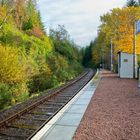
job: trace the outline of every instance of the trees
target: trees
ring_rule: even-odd
[[[11,104],[12,95],[9,85],[8,85],[4,83],[1,83],[0,81],[0,109],[2,109],[6,107]]]
[[[140,0],[138,0],[138,3],[140,7]]]
[[[52,39],[54,48],[55,54],[52,54],[56,56],[50,56],[48,62],[53,62],[49,64],[53,67],[57,80],[63,82],[66,80],[70,79],[74,77],[82,71],[81,61],[82,53],[80,53],[80,51],[70,38],[70,37],[67,31],[64,26],[59,25],[57,29],[56,30],[52,29],[50,31],[50,38]]]
[[[30,34],[40,38],[44,36],[43,35],[45,34],[44,26],[41,20],[40,12],[36,9],[36,0],[28,0],[27,2],[26,9],[28,17],[28,19],[24,22],[23,26],[23,30],[31,30]]]
[[[95,40],[92,47],[92,56],[93,64],[98,67],[100,63],[105,63],[108,68],[110,67],[111,51],[111,42],[112,40],[113,50],[113,62],[116,68],[117,68],[117,52],[120,51],[126,52],[129,53],[133,53],[134,29],[134,24],[136,21],[136,20],[140,19],[140,7],[139,7],[129,6],[131,7],[117,8],[113,9],[109,12],[100,17],[102,23],[99,27],[98,36]],[[140,53],[140,36],[139,33],[136,37],[137,45],[136,52],[139,53]]]
[[[0,46],[0,63],[1,61],[0,68],[0,80],[3,82],[5,82],[9,84],[14,84],[20,82],[24,82],[26,79],[24,73],[25,68],[22,62],[23,61],[19,61],[20,59],[20,51],[21,50],[10,47],[6,47]]]
[[[7,107],[23,101],[29,97],[40,94],[41,91],[58,86],[68,80],[73,78],[82,72],[83,68],[81,64],[81,60],[82,56],[79,50],[74,43],[70,38],[64,26],[59,26],[58,30],[52,30],[52,36],[48,37],[45,33],[43,23],[42,23],[40,14],[36,7],[36,0],[0,0],[0,24],[1,28],[0,33],[0,109]],[[9,11],[12,7],[12,9],[9,13]]]
[[[22,30],[23,23],[28,19],[26,12],[26,7],[25,0],[17,0],[19,1],[15,1],[15,5],[14,16],[13,14],[15,22],[17,26],[19,29],[20,30]]]
[[[137,1],[133,0],[127,0],[127,4],[125,4],[129,7],[133,6],[135,7],[139,6],[138,5]]]
[[[20,61],[22,56],[19,49],[14,48],[10,47],[6,47],[0,46],[0,82],[0,97],[3,99],[0,99],[1,100],[5,100],[3,101],[6,105],[5,101],[9,100],[8,101],[8,104],[13,104],[19,101],[25,100],[22,97],[26,98],[28,95],[28,90],[26,85],[27,79],[26,75],[25,74],[25,66],[23,61]],[[5,91],[5,93],[2,92]]]
[[[1,0],[3,1],[0,1],[1,6],[0,7],[0,19],[1,17],[0,22],[0,29],[1,31],[3,26],[6,22],[10,22],[6,20],[9,18],[10,17],[11,19],[11,15],[14,9],[13,3],[10,1],[9,0],[9,4],[11,4],[11,8],[10,6],[9,8],[8,1]]]
[[[77,48],[75,44],[72,42],[68,33],[64,26],[58,25],[58,28],[56,30],[52,29],[50,31],[50,37],[53,41],[53,44],[55,49],[59,54],[63,55],[70,60],[77,59],[78,59],[77,56],[76,51],[77,53]]]
[[[140,18],[140,8],[138,7],[130,7],[126,8],[118,9],[113,9],[111,13],[109,14],[107,14],[101,17],[102,23],[103,23],[101,29],[106,35],[107,37],[108,35],[108,40],[112,38],[113,42],[113,43],[115,46],[115,52],[119,51],[123,51],[131,53],[133,52],[133,37],[134,32],[133,29],[135,21]],[[139,51],[139,48],[137,48],[138,50],[136,51]],[[139,36],[136,37],[139,38]]]
[[[136,7],[140,6],[140,0],[135,1],[137,0],[127,0],[126,6],[128,7],[132,7],[132,6]]]
[[[91,41],[89,46],[87,46],[84,50],[84,55],[83,53],[84,56],[82,62],[85,67],[92,67],[92,63],[93,65],[92,60],[92,49],[94,46],[94,42]]]
[[[19,30],[30,31],[31,31],[30,34],[33,35],[42,37],[45,33],[44,28],[44,26],[41,20],[40,13],[37,9],[36,6],[36,0],[14,0],[16,1],[10,0],[4,0],[6,1],[0,0],[1,8],[3,7],[7,7],[5,9],[6,15],[5,13],[5,17],[3,17],[3,21],[0,24],[0,28],[2,28],[2,25],[6,22],[8,17],[11,16],[13,17],[13,20]]]

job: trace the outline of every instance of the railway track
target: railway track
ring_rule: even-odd
[[[49,120],[62,108],[82,89],[93,76],[94,72],[90,69],[89,69],[82,75],[73,81],[59,89],[55,91],[51,94],[47,95],[28,106],[16,113],[7,118],[6,118],[0,122],[0,140],[24,140],[31,139],[31,137],[35,135]]]

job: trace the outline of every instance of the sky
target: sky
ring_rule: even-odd
[[[125,0],[38,0],[38,6],[41,13],[42,20],[45,25],[47,33],[51,27],[52,28],[56,29],[58,24],[59,25],[64,25],[66,29],[69,33],[73,41],[78,45],[82,47],[89,45],[90,41],[95,39],[97,35],[98,26],[101,24],[100,21],[100,16],[108,12],[112,9],[117,7],[121,7],[120,8],[124,6],[126,2]]]

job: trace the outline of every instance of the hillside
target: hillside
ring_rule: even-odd
[[[13,105],[26,100],[30,97],[35,96],[35,93],[40,93],[41,91],[49,89],[57,86],[75,77],[80,74],[84,70],[81,64],[82,54],[73,41],[71,41],[70,37],[64,26],[60,26],[56,29],[50,29],[50,35],[45,34],[45,28],[41,20],[40,14],[36,7],[36,0],[20,0],[16,1],[10,0],[1,0],[0,3],[0,109],[6,108]]]

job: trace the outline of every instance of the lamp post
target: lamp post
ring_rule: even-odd
[[[111,64],[110,68],[111,66],[111,71],[113,71],[113,47],[112,38],[111,40]]]
[[[103,51],[103,70],[105,67],[105,60],[104,53],[104,49]]]
[[[133,30],[134,32],[133,37],[134,35],[133,44],[133,78],[137,78],[137,74],[136,76],[137,72],[137,63],[136,50],[136,36],[139,32],[140,34],[140,19],[135,21],[134,20]]]
[[[133,78],[136,78],[136,68],[137,70],[136,65],[136,22],[135,20],[133,27],[133,31],[134,31],[133,36],[134,40],[133,38]]]
[[[104,68],[104,62],[105,64],[104,59],[104,49],[102,47],[101,52],[101,62],[100,65],[101,63],[103,70]]]

